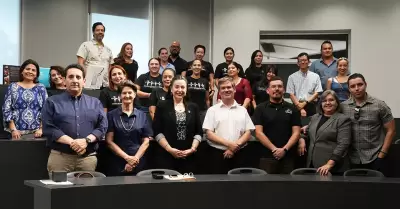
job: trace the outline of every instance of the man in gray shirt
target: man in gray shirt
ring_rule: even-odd
[[[364,168],[377,170],[381,170],[383,162],[383,160],[386,156],[392,143],[393,138],[395,135],[395,122],[390,109],[385,102],[369,95],[366,91],[367,84],[363,75],[356,73],[348,77],[349,90],[352,96],[348,100],[343,102],[343,113],[351,117],[352,123],[352,145],[349,152],[352,168]]]

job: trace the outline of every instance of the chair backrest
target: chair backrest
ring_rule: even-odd
[[[76,172],[71,172],[67,173],[67,178],[92,178],[103,177],[107,177],[102,173],[94,171],[74,171]]]
[[[294,170],[289,174],[292,175],[320,175],[317,171],[317,169],[315,168],[299,168]],[[331,173],[328,173],[328,176],[331,176]]]
[[[400,144],[400,139],[398,139],[393,143],[397,144]]]
[[[241,168],[236,168],[229,171],[228,170],[228,175],[265,175],[268,173],[265,171],[257,168],[243,167]]]
[[[346,177],[352,176],[363,177],[385,177],[384,174],[379,171],[375,170],[367,169],[351,169],[346,171],[345,171],[343,175]]]
[[[152,176],[153,174],[166,175],[183,175],[177,171],[168,169],[148,169],[150,170],[146,170],[140,171],[141,172],[137,173],[137,176]]]

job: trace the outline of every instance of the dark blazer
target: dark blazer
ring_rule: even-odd
[[[321,114],[315,114],[311,119],[308,126],[308,132],[309,145],[307,161],[307,167],[310,167],[311,161],[314,167],[317,168],[326,164],[330,160],[335,160],[335,166],[330,170],[333,172],[342,172],[348,169],[349,164],[347,154],[348,148],[351,143],[351,121],[349,117],[341,113],[335,113],[317,130],[318,123],[319,123],[322,116]]]
[[[190,149],[195,136],[198,135],[201,137],[203,135],[202,126],[199,115],[199,110],[198,106],[194,103],[188,102],[186,105],[186,140],[177,140],[177,134],[176,115],[173,100],[168,98],[167,100],[159,102],[157,106],[153,122],[153,129],[155,138],[159,134],[163,134],[171,147],[182,150]]]

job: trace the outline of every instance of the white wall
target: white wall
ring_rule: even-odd
[[[301,1],[283,0],[215,0],[214,3],[213,64],[224,62],[223,51],[225,47],[232,46],[235,50],[236,55],[235,59],[244,66],[249,66],[251,53],[259,47],[259,30],[328,30],[351,29],[351,55],[351,71],[361,73],[365,76],[368,83],[368,92],[373,95],[387,102],[395,117],[400,117],[400,97],[396,94],[398,87],[398,81],[400,77],[400,71],[398,63],[400,28],[400,0],[387,0],[383,1],[367,0],[360,1],[356,0],[305,0]]]

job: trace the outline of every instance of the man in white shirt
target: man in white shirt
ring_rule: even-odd
[[[313,72],[309,71],[309,55],[303,52],[299,54],[297,58],[298,62],[299,70],[289,76],[286,90],[290,95],[292,102],[297,108],[300,112],[303,117],[315,115],[316,111],[316,106],[315,101],[318,97],[319,93],[323,91],[319,75]]]
[[[221,97],[221,101],[209,108],[205,117],[203,125],[203,128],[206,132],[210,149],[208,154],[210,158],[209,163],[210,173],[215,174],[226,174],[229,170],[240,167],[249,167],[251,163],[246,160],[250,157],[246,153],[248,149],[246,148],[247,142],[251,137],[250,131],[256,129],[246,109],[234,100],[235,88],[235,84],[232,79],[227,77],[218,80],[218,91]]]
[[[103,73],[102,84],[103,87],[108,87],[108,71],[110,66],[113,62],[113,57],[112,52],[110,48],[104,45],[103,41],[105,30],[105,26],[101,22],[97,22],[93,24],[92,29],[93,35],[93,39],[89,41],[83,42],[80,46],[77,53],[78,63],[85,68],[86,78],[88,75],[88,67],[97,67],[95,69],[99,68],[98,74]],[[92,75],[97,78],[99,76],[95,74],[96,75]]]

